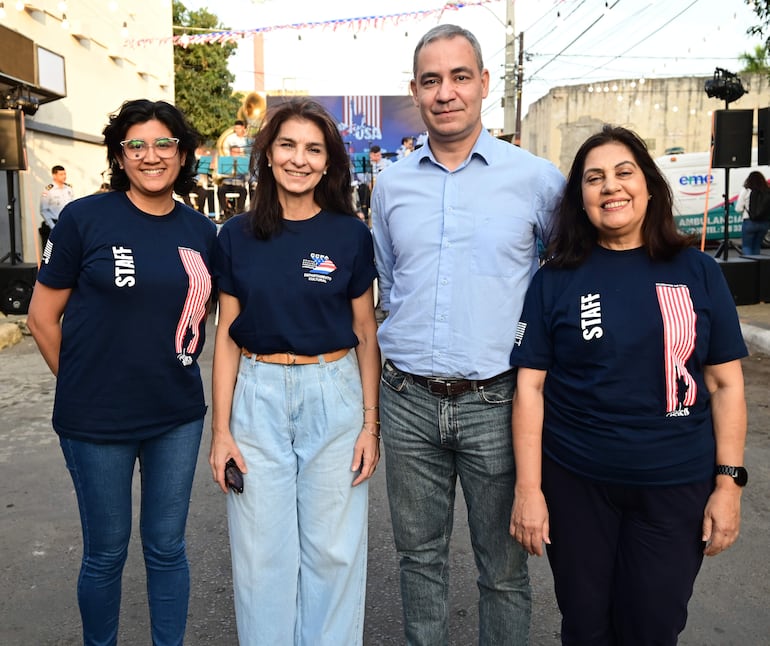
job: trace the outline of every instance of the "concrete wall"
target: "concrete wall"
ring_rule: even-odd
[[[635,80],[618,79],[597,83],[558,87],[531,105],[522,125],[522,147],[550,160],[566,173],[577,149],[586,138],[600,129],[605,122],[624,126],[635,131],[646,140],[653,157],[663,155],[667,148],[681,146],[688,152],[706,151],[710,147],[712,111],[725,108],[724,101],[708,97],[703,87],[708,77],[679,78]],[[770,106],[770,85],[766,76],[760,75],[741,75],[742,84],[749,91],[742,98],[730,104],[729,109],[753,109]],[[757,144],[755,127],[753,146]]]
[[[67,8],[70,30],[63,29],[58,0],[35,0],[26,4],[35,8],[16,11],[15,2],[6,0],[4,26],[31,39],[40,46],[64,57],[67,97],[41,106],[35,115],[26,117],[28,170],[18,172],[18,189],[16,211],[21,217],[22,253],[25,262],[36,262],[39,256],[39,243],[36,229],[39,224],[39,198],[42,190],[51,180],[50,168],[59,163],[67,169],[68,179],[77,198],[96,191],[102,180],[101,174],[107,167],[101,132],[110,114],[118,109],[124,100],[142,98],[174,102],[174,83],[171,0],[153,0],[149,2],[119,2],[115,11],[107,0],[89,3],[70,1]],[[133,46],[120,34],[125,22],[129,39],[169,39],[162,43],[148,41],[142,46]],[[0,206],[4,215],[7,198],[5,173],[0,171]],[[7,250],[7,218],[0,213],[0,227]]]

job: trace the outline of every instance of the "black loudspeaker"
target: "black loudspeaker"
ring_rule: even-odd
[[[752,255],[743,257],[756,261],[758,265],[758,298],[760,302],[770,303],[770,255]]]
[[[725,261],[717,259],[725,277],[736,306],[755,304],[759,302],[759,263],[746,257],[739,257]]]
[[[758,159],[758,165],[770,165],[770,108],[758,108],[757,135]]]
[[[37,265],[33,263],[19,263],[15,264],[0,264],[0,310],[7,315],[27,314],[37,275]]]
[[[714,143],[712,168],[743,168],[751,166],[751,156],[753,121],[753,110],[748,109],[718,110],[714,112]]]
[[[7,109],[0,109],[0,170],[27,170],[27,156],[25,142],[24,114],[21,110]]]

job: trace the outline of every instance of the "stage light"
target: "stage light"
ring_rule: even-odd
[[[742,97],[747,92],[743,86],[739,77],[735,74],[724,69],[717,67],[712,78],[705,82],[704,90],[709,98],[717,98],[723,100],[728,104]]]

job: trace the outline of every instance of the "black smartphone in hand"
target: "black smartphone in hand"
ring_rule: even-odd
[[[225,465],[225,481],[228,487],[237,494],[243,493],[244,487],[243,475],[233,458],[230,458]]]

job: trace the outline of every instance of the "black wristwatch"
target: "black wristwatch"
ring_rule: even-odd
[[[748,471],[742,466],[737,466],[717,465],[716,470],[716,475],[726,475],[731,477],[738,486],[743,487],[747,484],[748,478]]]

